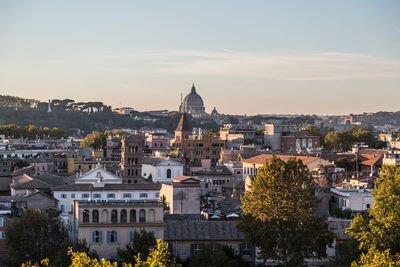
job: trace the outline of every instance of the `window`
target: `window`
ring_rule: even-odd
[[[310,138],[308,141],[308,148],[311,149],[312,147],[312,141]]]
[[[155,193],[155,198],[159,199],[157,198],[159,198],[159,193]]]
[[[148,196],[148,194],[146,193],[140,193],[140,198],[147,198]]]
[[[123,196],[123,198],[131,198],[132,197],[131,193],[124,193]]]
[[[92,213],[92,223],[98,223],[99,221],[99,214],[98,210],[93,210]]]
[[[134,237],[136,230],[130,230],[129,233],[129,242],[133,242],[134,241]]]
[[[242,245],[241,243],[241,255],[251,255],[251,248],[247,243],[243,243]]]
[[[307,143],[306,139],[303,139],[302,142],[302,148],[306,148],[307,144]]]
[[[107,193],[107,198],[115,198],[115,194],[113,193],[109,193],[108,195]]]
[[[111,213],[111,222],[113,223],[117,223],[118,219],[118,215],[117,210],[112,210]]]
[[[6,239],[6,236],[4,231],[0,231],[0,239]]]
[[[75,194],[73,192],[71,195],[71,199],[75,199]]]
[[[125,210],[121,210],[120,217],[120,222],[123,223],[127,223],[127,211]]]
[[[370,209],[370,204],[367,204],[366,207],[368,209]]]
[[[200,244],[191,244],[191,254],[197,254],[200,249]]]
[[[61,212],[64,213],[65,211],[65,205],[61,205]]]
[[[107,231],[107,242],[110,243],[117,243],[119,240],[119,235],[118,231],[114,230],[112,231]]]
[[[64,199],[68,198],[67,197],[67,194],[61,194],[61,198]]]
[[[3,227],[3,218],[0,218],[0,227]]]
[[[171,178],[171,169],[167,169],[167,175],[166,173],[167,178]]]
[[[96,231],[92,231],[92,235],[91,242],[94,243],[102,243],[102,231],[100,231],[94,230]]]
[[[136,222],[136,210],[132,210],[134,209],[130,210],[130,222],[132,223]]]
[[[145,209],[144,211],[143,209],[139,211],[139,222],[145,222],[146,220],[146,214]]]
[[[89,194],[87,193],[85,193],[81,195],[81,198],[84,199],[88,199],[89,198]]]
[[[101,199],[101,194],[100,193],[97,193],[93,194],[93,199]]]
[[[84,223],[89,223],[89,220],[90,214],[88,210],[84,210],[83,213],[83,218],[82,218]]]

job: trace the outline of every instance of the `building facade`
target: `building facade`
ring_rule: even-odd
[[[117,249],[125,247],[129,242],[133,242],[134,233],[143,230],[150,232],[157,238],[164,240],[163,207],[162,202],[156,201],[110,201],[106,202],[78,200],[74,202],[74,211],[71,215],[70,232],[71,238],[76,238],[84,240],[90,245],[91,250],[95,250],[101,258],[112,260],[117,259]]]

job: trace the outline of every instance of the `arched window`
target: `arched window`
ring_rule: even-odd
[[[90,218],[90,214],[89,210],[84,210],[83,213],[83,223],[89,223]]]
[[[123,223],[127,223],[127,211],[125,210],[121,210],[120,217],[120,222]]]
[[[112,210],[111,213],[111,223],[117,223],[118,221],[118,217],[117,210]]]
[[[104,209],[102,212],[102,222],[104,223],[108,223],[109,221],[108,210]]]
[[[92,223],[98,223],[99,221],[99,214],[98,210],[93,210],[92,213]]]
[[[302,148],[306,148],[307,147],[307,143],[306,139],[303,139],[302,142]]]
[[[308,142],[308,148],[311,149],[312,147],[312,139],[309,139]]]
[[[300,150],[301,146],[300,141],[300,139],[297,139],[296,142],[296,150]]]
[[[171,169],[167,169],[167,178],[171,178]]]
[[[136,210],[132,209],[131,211],[130,209],[130,222],[132,223],[136,222]]]
[[[145,210],[141,209],[139,212],[139,222],[146,222],[146,214]]]
[[[151,210],[150,208],[148,216],[148,221],[152,223],[155,221],[155,212],[152,208]]]

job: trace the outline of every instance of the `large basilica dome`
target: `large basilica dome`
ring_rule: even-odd
[[[181,113],[182,112],[188,113],[190,114],[194,117],[199,117],[205,115],[206,115],[204,106],[204,102],[199,94],[197,94],[194,84],[192,85],[191,91],[184,99],[181,104],[179,109]]]

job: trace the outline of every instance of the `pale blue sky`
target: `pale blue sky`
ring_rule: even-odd
[[[78,101],[99,100],[114,106],[131,106],[139,110],[165,109],[176,110],[180,101],[180,92],[187,94],[193,81],[205,102],[208,113],[215,105],[220,112],[236,114],[279,113],[313,113],[322,114],[353,113],[383,110],[400,110],[400,1],[369,0],[301,1],[130,1],[30,1],[0,0],[0,94],[8,94],[45,100],[51,98],[72,98]]]

